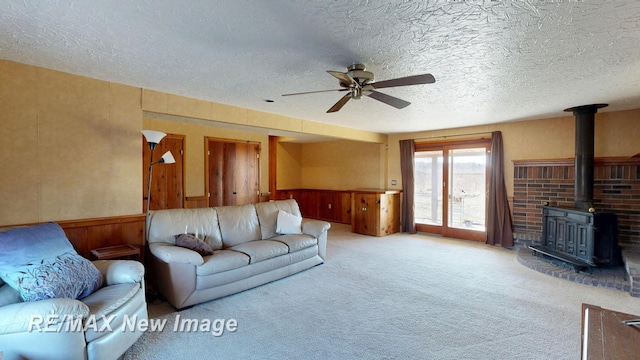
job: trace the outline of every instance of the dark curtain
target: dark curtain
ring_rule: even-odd
[[[497,131],[492,133],[491,157],[490,162],[491,167],[490,176],[488,206],[487,233],[486,244],[496,245],[504,247],[513,247],[513,242],[512,221],[509,207],[504,178],[503,148],[501,132]]]
[[[417,232],[416,229],[414,211],[414,164],[415,144],[414,140],[400,140],[400,159],[402,182],[403,186],[402,193],[402,208],[401,210],[402,216],[401,231],[413,234]]]

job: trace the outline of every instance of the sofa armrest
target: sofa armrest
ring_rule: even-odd
[[[129,283],[142,283],[144,279],[145,268],[140,262],[133,260],[97,260],[92,262],[102,274],[105,282],[105,286]]]
[[[78,300],[66,298],[57,298],[31,302],[24,302],[12,304],[0,307],[0,334],[6,334],[36,331],[45,331],[48,321],[51,325],[52,329],[57,329],[64,321],[75,321],[79,318],[86,318],[89,314],[89,307]]]
[[[331,228],[331,224],[325,221],[318,220],[312,219],[302,219],[302,232],[305,234],[310,235],[316,238],[319,238]]]
[[[190,264],[198,266],[203,264],[204,260],[202,256],[196,252],[192,250],[167,243],[160,242],[158,243],[152,243],[149,245],[150,251],[156,258],[166,263],[181,263]]]

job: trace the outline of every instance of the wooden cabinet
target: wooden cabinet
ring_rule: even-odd
[[[352,232],[375,236],[384,236],[398,232],[400,229],[400,191],[394,190],[357,190],[352,192],[352,208],[351,212],[352,216]]]

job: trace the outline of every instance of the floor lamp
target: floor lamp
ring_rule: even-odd
[[[145,223],[145,244],[148,243],[149,219],[151,196],[152,170],[154,165],[163,163],[166,164],[170,164],[175,163],[175,159],[170,151],[165,152],[161,158],[154,162],[153,159],[153,153],[155,148],[166,135],[165,133],[152,130],[141,130],[150,148],[150,161],[148,170],[149,174],[147,193],[147,199]]]

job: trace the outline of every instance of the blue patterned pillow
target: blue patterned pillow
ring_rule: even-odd
[[[87,296],[102,286],[103,282],[101,273],[91,262],[77,254],[59,225],[54,223],[48,223],[14,229],[0,233],[0,278],[19,292],[24,301],[36,301],[51,298],[69,298],[80,299]]]

